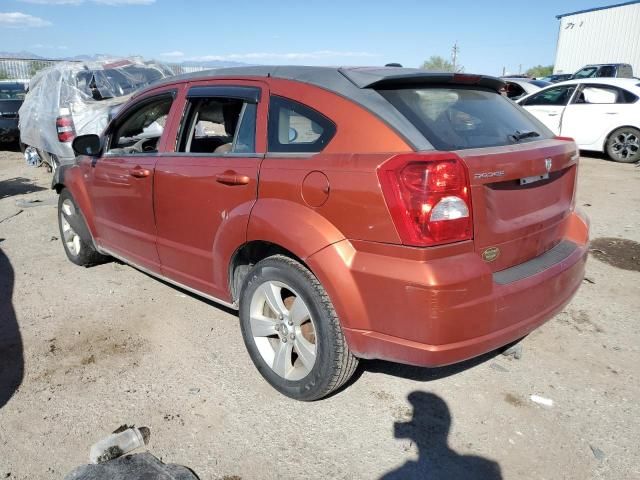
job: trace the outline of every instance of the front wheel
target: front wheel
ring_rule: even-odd
[[[612,160],[623,163],[633,163],[640,160],[640,130],[632,127],[623,127],[614,131],[609,137],[606,144],[606,151],[608,155]]]
[[[310,401],[322,398],[343,385],[353,374],[359,361],[349,350],[334,308],[324,289],[316,277],[300,263],[284,255],[275,255],[258,262],[248,275],[243,285],[240,302],[240,323],[244,341],[250,357],[260,373],[273,387],[285,395],[298,400]]]
[[[39,167],[43,164],[43,160],[38,149],[32,146],[25,145],[24,148],[23,153],[26,164],[32,167]]]
[[[69,260],[77,265],[84,266],[88,266],[104,262],[107,258],[95,249],[89,230],[86,225],[81,213],[71,193],[66,188],[60,192],[58,203],[58,211],[59,229],[61,238],[65,252]]]

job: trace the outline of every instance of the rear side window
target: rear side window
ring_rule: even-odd
[[[197,97],[188,100],[186,120],[183,125],[177,150],[179,152],[218,155],[234,153],[255,153],[255,147],[256,103],[247,103],[240,99],[215,97]]]
[[[270,100],[268,128],[268,152],[278,152],[287,153],[291,152],[306,153],[321,152],[333,137],[336,130],[335,124],[322,114],[298,102],[278,96],[272,96]]]
[[[585,85],[577,95],[573,103],[582,104],[619,104],[632,103],[636,101],[638,97],[628,91],[614,87],[599,85]]]
[[[519,107],[498,93],[489,90],[459,87],[454,88],[435,87],[431,88],[410,88],[394,90],[382,90],[378,92],[412,122],[437,150],[454,150],[506,145],[516,142],[513,136],[519,133],[535,132],[519,140],[520,142],[550,138],[551,134],[547,129]]]

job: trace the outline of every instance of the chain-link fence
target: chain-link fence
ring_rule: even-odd
[[[31,78],[39,71],[60,62],[60,60],[36,59],[10,58],[0,58],[0,79],[14,79],[27,80]]]
[[[210,69],[213,67],[197,66],[186,66],[179,64],[172,64],[168,64],[168,66],[176,75],[186,73],[191,73]]]
[[[0,80],[30,80],[38,71],[49,67],[61,61],[62,60],[38,59],[12,58],[0,58]],[[187,66],[175,64],[166,64],[175,74],[190,73],[209,69],[211,67],[199,66]]]

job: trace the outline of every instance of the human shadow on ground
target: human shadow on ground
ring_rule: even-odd
[[[20,332],[12,302],[12,298],[14,282],[14,271],[8,258],[0,247],[0,409],[6,404],[16,391],[22,382],[24,371],[23,346]]]
[[[448,437],[452,420],[450,411],[445,401],[437,395],[427,392],[415,391],[409,394],[408,399],[413,408],[413,417],[408,422],[395,422],[394,427],[394,436],[398,439],[410,439],[418,448],[418,459],[405,462],[402,466],[383,475],[380,480],[408,480],[412,479],[431,480],[441,479],[454,480],[499,480],[503,478],[499,464],[491,460],[476,455],[460,455],[448,446]]]
[[[33,183],[31,179],[19,177],[9,179],[0,181],[0,199],[8,198],[13,196],[31,193],[46,190],[46,189]]]

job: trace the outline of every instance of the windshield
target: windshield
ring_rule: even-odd
[[[0,83],[0,100],[24,100],[26,92],[24,84],[18,83]]]
[[[551,82],[543,80],[531,80],[530,83],[541,88],[544,88],[552,84],[551,83]]]
[[[413,123],[434,147],[439,150],[454,150],[504,145],[552,137],[551,132],[520,107],[501,95],[494,91],[464,87],[443,88],[434,86],[433,88],[410,88],[394,90],[379,90],[380,94]]]
[[[160,79],[164,78],[163,74],[158,70],[154,68],[145,68],[138,66],[132,65],[122,67],[122,70],[135,82],[139,85],[147,85]]]
[[[162,73],[155,69],[131,65],[126,67],[98,70],[86,70],[78,72],[76,76],[77,87],[89,96],[96,100],[102,100],[110,98],[119,97],[127,95],[162,78]]]
[[[597,69],[597,67],[585,67],[574,74],[573,77],[574,79],[583,78],[589,78],[594,76]]]

